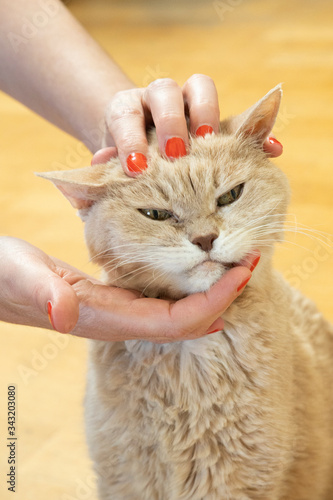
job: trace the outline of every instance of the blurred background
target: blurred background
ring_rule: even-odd
[[[327,240],[333,232],[333,175],[332,170],[333,98],[333,3],[328,0],[265,1],[261,0],[162,0],[70,0],[65,4],[90,33],[107,51],[138,86],[146,86],[156,78],[171,77],[181,84],[193,73],[205,73],[213,78],[218,89],[222,117],[243,111],[279,82],[283,82],[284,98],[274,132],[284,146],[284,155],[275,161],[288,175],[293,193],[290,211],[302,234],[286,233],[287,242],[278,247],[275,264],[291,283],[315,300],[327,317],[333,320],[333,245]],[[18,422],[18,459],[17,500],[97,500],[94,479],[85,444],[83,421],[83,405],[86,365],[86,344],[84,340],[32,328],[0,323],[0,436],[6,434],[6,403],[7,385],[17,385]],[[33,175],[34,171],[81,167],[90,164],[91,154],[83,145],[46,122],[4,94],[0,94],[0,160],[0,233],[19,237],[89,273],[99,274],[89,263],[83,237],[82,224],[70,206],[52,186]],[[5,438],[0,438],[0,498],[12,498],[3,479],[8,470]]]

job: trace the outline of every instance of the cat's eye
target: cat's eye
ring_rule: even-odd
[[[139,212],[146,216],[147,217],[156,221],[163,221],[167,219],[172,217],[172,214],[166,210],[152,209],[139,209]]]
[[[227,205],[232,203],[238,199],[242,193],[244,184],[240,184],[229,191],[220,196],[217,200],[217,204],[219,207]]]

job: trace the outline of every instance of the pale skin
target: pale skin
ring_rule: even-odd
[[[189,143],[184,107],[190,118],[190,133],[195,134],[204,127],[205,132],[219,132],[219,107],[216,89],[212,80],[204,75],[192,75],[182,87],[170,79],[157,80],[146,88],[138,89],[134,85],[61,3],[54,0],[48,4],[33,0],[0,0],[0,35],[4,41],[0,55],[0,88],[57,126],[85,143],[94,154],[92,164],[100,163],[117,154],[126,173],[131,176],[140,175],[147,152],[146,124],[155,124],[161,153],[174,157],[176,152],[168,150],[168,140],[175,138],[184,144],[184,154],[188,151]],[[196,338],[223,327],[222,313],[243,290],[259,257],[255,252],[221,278],[208,292],[190,296],[176,302],[156,299],[142,298],[137,292],[109,287],[67,264],[47,255],[41,250],[19,239],[8,237],[0,237],[0,319],[9,322],[47,328],[84,337],[115,341],[138,338],[162,342]],[[41,9],[43,4],[49,17],[47,27],[39,29],[28,39],[22,35],[22,26]],[[273,138],[267,138],[263,147],[269,156],[280,156],[283,147]],[[134,156],[142,161],[137,168],[127,160]],[[48,303],[52,304],[50,324],[48,316]]]

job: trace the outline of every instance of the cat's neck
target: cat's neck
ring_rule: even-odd
[[[209,353],[213,344],[237,343],[239,353],[245,352],[247,357],[255,344],[267,343],[266,334],[272,349],[275,341],[281,344],[280,332],[284,330],[283,323],[287,322],[289,316],[288,311],[290,307],[290,287],[279,274],[272,269],[271,259],[264,259],[254,273],[248,285],[241,294],[222,315],[226,326],[223,331],[212,335],[208,335],[193,341],[183,341],[162,345],[144,341],[127,341],[126,346],[132,353],[143,361],[149,358],[149,364],[152,359],[158,360],[167,355],[176,355],[182,350],[202,358],[204,350]],[[221,347],[222,353],[225,348]]]
[[[195,408],[203,410],[207,398],[207,405],[214,401],[217,385],[221,390],[223,405],[230,395],[237,393],[240,399],[245,392],[259,389],[271,393],[282,394],[281,377],[288,376],[292,365],[293,348],[287,323],[290,316],[290,288],[278,274],[271,271],[270,275],[265,274],[264,286],[260,286],[259,274],[257,279],[258,283],[253,282],[234,302],[223,315],[225,326],[224,330],[197,339],[166,344],[159,344],[138,340],[125,342],[126,350],[131,360],[131,371],[135,371],[137,377],[155,377],[155,390],[170,392],[170,399],[175,398],[175,405],[186,406],[187,410]],[[191,397],[187,407],[184,402],[190,393]]]

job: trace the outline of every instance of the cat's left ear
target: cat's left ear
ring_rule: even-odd
[[[74,208],[79,209],[88,208],[106,192],[108,182],[110,180],[108,175],[109,167],[103,164],[91,167],[87,167],[79,169],[59,171],[36,173],[37,176],[50,180],[62,193],[70,202]]]
[[[252,137],[258,144],[262,145],[271,132],[277,117],[282,95],[281,83],[269,92],[260,100],[254,105],[240,115],[232,119],[231,124],[232,131],[236,136],[243,137]]]

